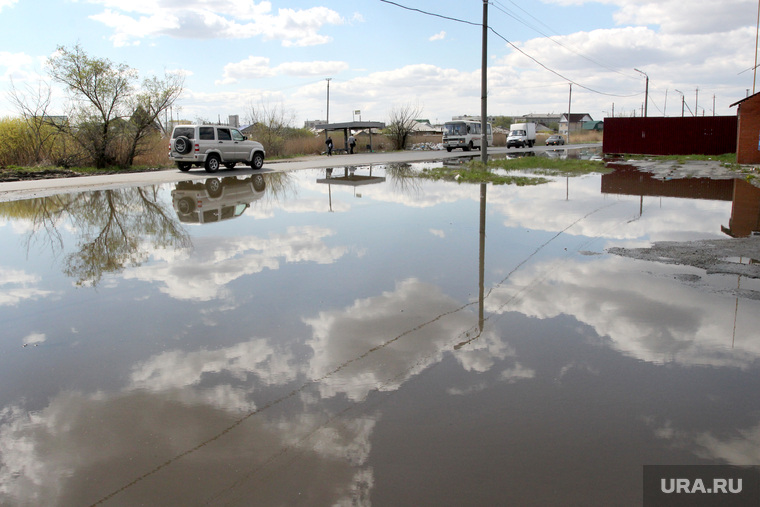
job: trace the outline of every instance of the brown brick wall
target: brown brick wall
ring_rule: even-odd
[[[737,162],[741,164],[751,164],[760,163],[760,151],[759,147],[760,139],[760,95],[755,95],[747,99],[739,104],[738,119]]]

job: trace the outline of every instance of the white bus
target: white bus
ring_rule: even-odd
[[[481,124],[479,121],[467,120],[453,120],[444,124],[443,137],[443,144],[447,151],[452,151],[452,149],[461,148],[465,151],[469,151],[474,148],[481,149],[482,135]],[[493,145],[492,125],[488,122],[487,127],[487,146]]]

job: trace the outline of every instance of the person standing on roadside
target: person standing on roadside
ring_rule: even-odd
[[[333,143],[332,139],[328,136],[327,140],[325,142],[327,149],[327,155],[330,156],[332,155]]]
[[[356,145],[356,138],[351,134],[348,139],[349,147],[349,153],[352,154],[354,153],[354,149]]]

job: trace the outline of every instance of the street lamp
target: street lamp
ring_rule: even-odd
[[[648,89],[649,79],[648,75],[644,72],[639,70],[639,69],[634,68],[634,70],[644,75],[646,79],[645,92],[644,116],[645,117],[647,117],[648,95]]]

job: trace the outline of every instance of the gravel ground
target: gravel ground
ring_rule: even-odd
[[[709,160],[680,162],[673,160],[640,160],[636,159],[614,162],[621,164],[633,166],[642,171],[651,173],[655,178],[664,179],[695,178],[728,179],[733,179],[738,177],[745,178],[750,175],[755,175],[749,181],[760,188],[760,172],[755,166],[744,165],[737,169],[730,167],[725,167],[722,162]]]

